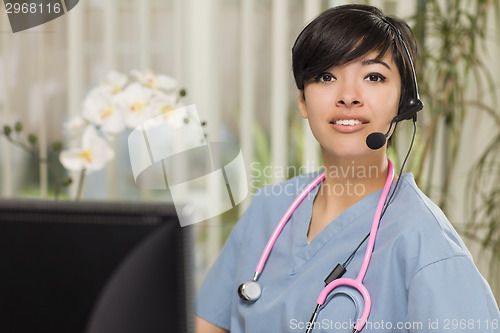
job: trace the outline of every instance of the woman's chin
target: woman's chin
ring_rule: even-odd
[[[322,145],[322,150],[323,156],[325,153],[331,156],[336,158],[349,159],[355,159],[364,157],[368,156],[373,153],[382,151],[384,149],[377,150],[373,150],[368,147],[365,142],[348,142],[344,141],[343,144],[338,144]]]

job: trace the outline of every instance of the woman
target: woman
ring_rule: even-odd
[[[416,53],[416,42],[408,25],[399,19],[385,16],[376,8],[362,5],[348,5],[334,8],[323,13],[306,27],[298,37],[292,50],[294,75],[299,91],[298,107],[302,117],[308,119],[311,129],[321,148],[325,174],[319,172],[296,177],[283,183],[261,189],[234,229],[199,291],[196,308],[197,332],[283,332],[311,330],[318,332],[382,331],[415,332],[444,331],[499,332],[500,315],[490,288],[477,270],[467,249],[442,212],[418,189],[411,174],[394,177],[387,156],[385,138],[392,135],[396,123],[402,119],[416,119],[416,113],[422,106],[419,100],[412,61]],[[356,279],[363,268],[363,255],[371,243],[363,239],[370,231],[378,202],[390,202],[380,221],[370,261],[362,282],[372,297],[368,320],[359,325],[360,313],[369,306],[362,293],[349,286],[339,286],[331,292],[324,303],[317,306],[317,298],[325,286],[324,280],[339,262],[348,269],[342,277]],[[310,183],[311,189],[293,212],[274,245],[261,274],[254,275],[255,266],[278,222],[294,200]],[[389,198],[384,197],[382,189],[386,183],[392,185]],[[242,284],[252,276],[260,285],[261,291],[254,281]],[[316,307],[320,312],[309,320]]]

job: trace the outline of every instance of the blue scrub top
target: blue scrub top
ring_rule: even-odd
[[[296,177],[283,183],[266,187],[258,191],[251,204],[234,228],[216,261],[208,273],[197,295],[196,314],[208,321],[234,333],[247,332],[304,332],[308,321],[315,307],[318,296],[324,287],[324,280],[337,263],[343,263],[369,231],[381,191],[372,193],[349,208],[327,226],[308,244],[307,237],[313,202],[319,187],[315,188],[298,207],[277,239],[259,280],[263,295],[254,303],[241,300],[237,293],[238,286],[253,277],[256,265],[269,238],[278,222],[291,203],[319,172]],[[441,210],[418,189],[411,174],[405,174],[400,181],[397,191],[380,223],[372,258],[363,282],[370,293],[372,301],[371,312],[363,332],[500,332],[500,314],[490,288],[475,266],[468,250]],[[331,293],[314,324],[314,332],[351,332],[356,319],[362,311],[363,303],[361,295],[351,287],[340,287]],[[350,263],[344,277],[357,278],[366,249],[366,241]]]

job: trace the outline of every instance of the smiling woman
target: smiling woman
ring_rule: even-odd
[[[356,154],[364,155],[373,153],[364,143],[368,135],[373,132],[386,132],[398,110],[401,82],[399,73],[396,65],[392,59],[392,54],[387,52],[378,60],[376,52],[371,52],[360,58],[341,65],[332,66],[324,73],[305,81],[303,92],[299,98],[298,106],[302,117],[308,119],[313,133],[320,144],[324,154],[334,155],[338,157],[352,157]],[[343,134],[352,134],[347,136]]]
[[[441,210],[420,191],[411,174],[395,176],[391,160],[387,158],[385,137],[390,137],[399,121],[412,118],[415,128],[416,114],[423,106],[419,98],[412,58],[416,56],[416,42],[408,25],[400,19],[386,16],[373,6],[348,5],[329,9],[311,22],[299,35],[292,50],[294,75],[299,92],[298,107],[300,115],[308,120],[312,132],[321,148],[325,172],[313,172],[261,190],[235,227],[199,291],[196,308],[198,332],[288,332],[292,330],[319,331],[376,332],[382,329],[401,332],[430,332],[448,329],[442,326],[447,320],[492,324],[472,327],[475,332],[497,332],[500,316],[499,310],[488,285],[478,272],[466,247]],[[384,140],[377,147],[369,145],[367,138],[374,133],[380,133]],[[370,170],[370,172],[331,172],[335,170]]]

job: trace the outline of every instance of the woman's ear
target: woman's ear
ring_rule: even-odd
[[[304,90],[300,90],[300,93],[298,99],[298,108],[301,115],[304,119],[307,119],[308,117],[307,109],[306,105],[305,96]]]

